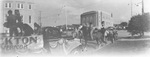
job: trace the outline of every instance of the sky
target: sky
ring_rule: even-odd
[[[130,20],[131,14],[131,0],[34,0],[34,2],[37,6],[37,10],[41,11],[41,15],[42,23],[43,26],[53,26],[62,25],[66,23],[66,18],[67,20],[67,24],[79,24],[80,22],[80,15],[83,13],[88,11],[99,10],[105,11],[109,13],[113,13],[113,15],[114,23],[127,22]],[[140,2],[143,0],[132,0],[132,11],[133,15],[141,14],[141,8],[142,6]],[[148,0],[144,0],[144,6],[145,12],[150,12],[150,7],[148,6],[150,1]]]

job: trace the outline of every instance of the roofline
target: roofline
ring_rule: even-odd
[[[34,4],[36,4],[34,2],[24,1],[16,1],[6,0],[2,1],[5,2],[12,2],[23,3]]]
[[[81,16],[84,15],[90,14],[93,13],[100,13],[100,12],[104,13],[108,15],[109,15],[113,14],[105,11],[99,10],[95,10],[97,11],[90,11],[82,13]]]
[[[87,11],[89,12],[85,12],[80,15],[85,15],[93,13],[97,13],[99,11]]]

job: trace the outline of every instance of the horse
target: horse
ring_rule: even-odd
[[[89,35],[90,40],[89,38],[88,42],[89,40],[96,41],[96,42],[99,46],[100,43],[102,43],[102,39],[101,39],[103,36],[102,32],[100,32],[102,31],[96,28],[95,30],[95,28],[90,32],[92,32],[93,40]],[[80,44],[83,38],[84,41],[85,40],[83,34],[84,33],[80,30],[77,30],[76,33],[76,37],[80,39]]]
[[[105,35],[106,39],[111,41],[113,44],[114,40],[116,40],[118,34],[116,30],[115,32],[113,29],[107,29],[105,33]]]
[[[93,36],[93,40],[97,40],[96,41],[98,45],[101,43],[102,43],[103,34],[102,34],[101,30],[97,29],[94,29],[92,34]]]
[[[19,32],[20,36],[31,36],[33,34],[33,30],[29,25],[24,23],[25,24],[21,23],[23,24],[17,24],[17,28],[19,28],[18,31],[20,30],[20,34]]]

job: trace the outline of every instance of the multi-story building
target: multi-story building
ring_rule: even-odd
[[[8,10],[12,10],[14,15],[14,12],[16,9],[20,11],[20,14],[24,17],[22,18],[23,22],[24,23],[25,23],[29,25],[34,29],[34,25],[35,21],[36,23],[40,23],[39,22],[38,18],[39,20],[38,15],[37,13],[39,12],[35,10],[36,8],[36,6],[34,2],[27,0],[4,0],[0,2],[2,3],[1,7],[2,5],[1,12],[2,10],[1,15],[1,20],[2,18],[1,23],[2,21],[1,26],[3,26],[0,28],[2,28],[0,33],[6,33],[7,32],[8,33],[9,32],[8,28],[4,27],[2,24],[4,24],[6,21],[6,16],[8,16],[8,12],[7,14]]]
[[[92,23],[94,27],[99,28],[99,29],[103,27],[102,26],[105,28],[107,28],[113,26],[113,19],[112,14],[104,11],[98,10],[96,11],[91,11],[85,12],[81,14],[81,24],[83,24]]]

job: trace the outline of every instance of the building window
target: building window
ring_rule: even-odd
[[[29,9],[31,9],[31,5],[29,5]]]
[[[23,9],[23,4],[19,4],[16,6],[20,9]]]
[[[6,2],[5,6],[7,9],[8,6]]]
[[[20,4],[18,4],[18,8],[20,8]]]
[[[12,6],[12,4],[10,3],[6,3],[5,6],[7,8],[11,8]]]
[[[23,8],[23,4],[21,4],[21,8]]]
[[[11,3],[9,3],[9,9],[11,7]]]
[[[31,23],[31,14],[29,17],[29,23]]]

